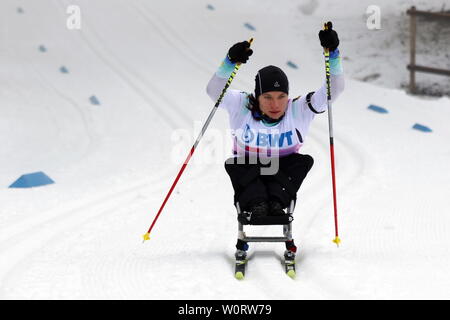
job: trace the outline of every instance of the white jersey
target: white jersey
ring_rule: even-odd
[[[279,122],[272,124],[266,122],[262,120],[255,120],[249,108],[249,93],[228,89],[219,106],[227,111],[229,115],[230,127],[232,130],[233,148],[232,153],[234,157],[247,155],[251,156],[268,157],[281,157],[298,152],[301,147],[304,143],[308,133],[310,125],[316,114],[324,112],[327,108],[327,102],[326,83],[320,89],[310,96],[310,103],[308,103],[305,96],[295,99],[288,100],[288,105],[283,117]],[[227,80],[228,79],[220,77],[216,72],[208,84],[207,91],[211,98],[216,102]],[[331,91],[332,101],[343,91],[344,85],[343,73],[331,75]]]

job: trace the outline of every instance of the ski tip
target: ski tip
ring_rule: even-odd
[[[245,279],[244,278],[244,276],[243,272],[239,272],[241,271],[235,273],[235,278],[239,280]]]
[[[146,240],[150,240],[150,233],[147,233],[142,236],[143,238],[143,244]]]
[[[289,270],[287,273],[288,276],[293,279],[296,277],[296,271],[294,270]]]

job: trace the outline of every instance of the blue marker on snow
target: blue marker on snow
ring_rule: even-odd
[[[426,132],[432,132],[432,131],[429,127],[416,123],[412,128],[419,131]]]
[[[66,74],[70,72],[68,70],[65,66],[61,66],[60,68],[60,72],[62,73],[66,73]]]
[[[298,69],[298,66],[294,63],[292,61],[288,61],[287,64],[288,66],[294,69]]]
[[[244,26],[249,29],[249,30],[254,31],[256,30],[254,26],[249,23],[245,23]]]
[[[42,186],[54,183],[55,182],[44,173],[40,171],[41,172],[37,172],[23,175],[12,184],[8,187],[11,188],[30,188],[35,187]]]
[[[376,112],[381,113],[388,113],[388,110],[382,107],[374,105],[369,105],[368,109],[369,109]]]
[[[90,99],[91,104],[96,105],[100,105],[100,103],[97,97],[95,96],[91,96]]]

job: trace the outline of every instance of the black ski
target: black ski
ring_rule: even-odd
[[[295,253],[289,250],[286,250],[284,255],[284,259],[285,271],[288,276],[292,278],[295,278],[296,274],[295,263]]]
[[[237,250],[235,256],[236,260],[235,267],[235,278],[239,280],[240,280],[244,279],[245,275],[246,266],[247,262],[246,251],[241,250]]]

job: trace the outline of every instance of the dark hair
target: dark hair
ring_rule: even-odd
[[[261,120],[262,116],[262,112],[260,109],[259,101],[258,101],[253,93],[247,96],[249,100],[248,103],[246,106],[251,112],[254,119],[257,120]]]
[[[248,97],[249,101],[247,105],[246,104],[247,109],[249,109],[251,113],[253,118],[258,121],[260,120],[264,120],[266,122],[271,123],[275,123],[281,121],[282,118],[283,120],[284,114],[278,119],[273,119],[266,115],[261,111],[258,99],[253,95],[255,94],[249,94]]]

